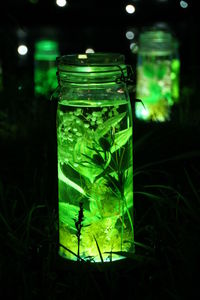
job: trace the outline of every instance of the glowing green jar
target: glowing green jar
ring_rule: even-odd
[[[124,56],[119,54],[83,54],[81,55],[69,55],[58,58],[58,78],[59,84],[57,116],[58,178],[59,215],[59,254],[63,257],[70,260],[84,260],[94,262],[109,262],[124,258],[121,252],[134,252],[133,219],[133,169],[132,146],[132,115],[129,97],[124,79],[127,78],[127,68],[124,62]]]
[[[136,96],[137,98],[141,99],[144,105],[140,103],[135,103],[135,112],[137,119],[162,122],[165,121],[170,120],[172,107],[174,103],[178,101],[179,95],[179,77],[180,63],[178,55],[178,44],[170,32],[159,30],[150,30],[141,33],[139,40],[139,47],[137,63],[137,73]]]
[[[36,42],[35,46],[34,61],[34,73],[35,95],[38,96],[43,96],[48,97],[57,86],[57,82],[56,73],[57,69],[56,64],[56,59],[59,55],[58,43],[56,41],[52,40],[41,40],[37,42]]]

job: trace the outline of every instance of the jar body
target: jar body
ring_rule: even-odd
[[[127,251],[134,252],[133,237],[133,170],[132,147],[132,117],[130,101],[124,84],[73,84],[68,83],[61,88],[57,111],[58,182],[59,212],[59,241],[61,245],[59,249],[59,254],[66,259],[75,260],[85,259],[94,262],[106,262],[124,258],[111,252]]]
[[[136,97],[142,100],[144,107],[140,103],[136,103],[135,110],[136,117],[142,120],[158,121],[159,122],[170,120],[171,110],[174,103],[178,101],[179,93],[179,74],[180,62],[177,55],[176,55],[174,42],[170,36],[170,35],[166,37],[164,32],[155,32],[149,36],[141,46],[138,54],[137,65],[137,74]],[[157,38],[159,33],[159,39]],[[148,39],[149,37],[149,45],[148,43]]]
[[[35,63],[34,79],[35,91],[35,95],[42,95],[48,97],[49,94],[57,87],[57,83],[56,72],[57,71],[56,62],[54,61],[40,60],[36,60]]]

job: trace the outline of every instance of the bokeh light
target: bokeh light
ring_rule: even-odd
[[[135,8],[134,5],[130,4],[129,4],[127,5],[126,5],[125,9],[128,14],[132,14],[135,12]]]
[[[185,1],[180,1],[180,6],[183,8],[187,8],[188,7],[188,3]]]
[[[28,50],[28,49],[26,45],[19,45],[17,50],[19,55],[23,55],[22,56],[27,54]]]
[[[63,7],[67,5],[67,1],[65,0],[56,0],[56,4],[60,7]]]
[[[133,39],[135,35],[133,31],[129,30],[126,32],[126,38],[130,40],[132,40]]]
[[[132,53],[137,53],[138,49],[138,47],[137,43],[133,42],[130,44],[130,49]]]
[[[86,53],[95,53],[94,49],[90,48],[87,48],[85,52]]]

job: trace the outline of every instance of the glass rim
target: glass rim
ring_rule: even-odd
[[[95,53],[85,53],[69,54],[57,57],[57,63],[61,65],[72,65],[77,66],[100,65],[98,66],[108,65],[112,66],[125,64],[125,56],[122,54],[118,53],[114,53],[108,52],[109,53],[103,52],[99,52]]]
[[[114,72],[121,73],[126,70],[127,67],[125,63],[125,57],[123,54],[117,53],[104,53],[98,52],[100,53],[92,53],[86,54],[88,53],[80,54],[71,54],[57,57],[56,60],[57,64],[58,72],[75,73],[89,74],[90,73],[107,73]]]
[[[154,29],[150,29],[142,32],[139,39],[139,48],[141,53],[153,53],[163,55],[168,55],[168,54],[172,53],[177,46],[176,44],[176,40],[172,33],[168,30]]]
[[[125,57],[123,54],[115,53],[103,53],[99,52],[97,53],[71,54],[58,57],[56,58],[57,66],[57,77],[59,82],[81,83],[85,84],[95,83],[119,82],[127,82],[130,75],[128,71],[129,65],[125,65]]]

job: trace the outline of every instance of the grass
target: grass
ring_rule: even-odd
[[[57,217],[56,170],[55,147],[53,147],[53,140],[48,134],[50,125],[47,119],[42,119],[42,112],[39,124],[44,124],[43,130],[34,123],[33,127],[29,124],[28,130],[23,129],[23,134],[20,138],[20,143],[16,138],[12,139],[10,133],[8,139],[4,133],[1,159],[0,202],[0,278],[5,297],[10,296],[19,299],[34,299],[42,296],[46,299],[59,299],[64,298],[79,299],[83,297],[92,297],[96,299],[116,298],[122,290],[123,298],[132,299],[176,299],[193,299],[195,294],[199,292],[198,283],[198,267],[200,248],[199,238],[200,234],[200,190],[199,186],[200,164],[200,151],[197,147],[197,141],[199,134],[199,126],[194,126],[170,123],[161,125],[135,122],[134,151],[134,225],[136,254],[128,256],[124,262],[114,265],[110,268],[85,267],[85,263],[78,262],[74,265],[59,263],[57,255],[58,241],[57,232],[58,226]],[[101,251],[96,240],[100,258],[103,259]],[[22,126],[18,119],[18,127]],[[126,255],[124,252],[118,255]]]

